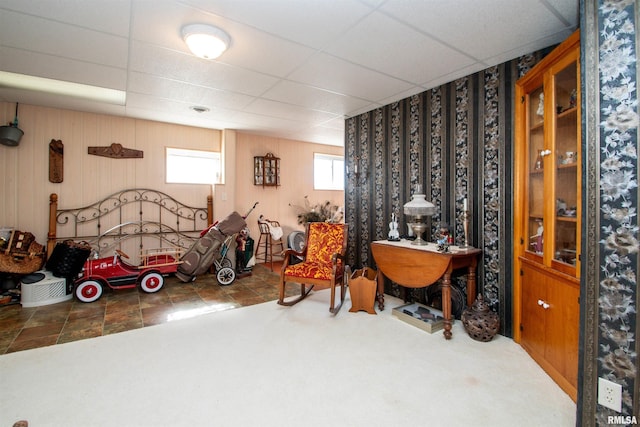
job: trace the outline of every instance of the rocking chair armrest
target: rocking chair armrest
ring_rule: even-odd
[[[306,251],[305,250],[301,251],[297,251],[293,249],[290,248],[285,250],[280,253],[280,256],[287,257],[288,257],[291,255],[297,256],[298,257],[302,257],[306,255]]]
[[[331,258],[332,264],[332,269],[333,273],[337,278],[340,271],[342,271],[342,276],[344,279],[344,270],[347,266],[346,261],[346,256],[340,253],[334,253]],[[340,269],[339,265],[338,260],[342,260],[342,270]]]
[[[280,256],[284,258],[283,259],[282,268],[281,267],[282,273],[290,264],[291,256],[301,257],[305,257],[306,255],[306,250],[300,251],[300,252],[290,248],[288,248],[280,253]]]
[[[343,262],[346,260],[346,256],[340,253],[334,253],[332,256],[331,260],[334,265],[337,263],[338,259],[342,260]]]

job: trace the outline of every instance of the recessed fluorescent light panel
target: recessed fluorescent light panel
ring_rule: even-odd
[[[126,99],[126,93],[123,91],[82,84],[20,74],[2,71],[0,71],[0,87],[27,90],[48,93],[57,95],[66,96],[101,102],[118,105],[125,105]]]

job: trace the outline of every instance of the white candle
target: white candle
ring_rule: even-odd
[[[467,198],[464,198],[463,201],[463,211],[468,211],[468,202]]]

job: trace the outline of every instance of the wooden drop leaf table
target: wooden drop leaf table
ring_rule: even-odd
[[[438,252],[436,243],[429,243],[425,245],[412,245],[410,240],[404,240],[398,241],[379,240],[371,243],[371,249],[378,269],[377,284],[377,298],[380,311],[384,309],[384,276],[400,285],[411,288],[420,288],[430,286],[442,278],[442,311],[445,318],[444,325],[444,335],[446,339],[450,339],[452,335],[451,310],[451,275],[454,270],[467,268],[467,306],[471,306],[476,299],[476,271],[480,249],[470,247],[466,248],[460,248],[456,246],[450,246],[449,252]]]

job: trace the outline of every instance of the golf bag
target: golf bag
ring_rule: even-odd
[[[209,228],[192,246],[180,259],[182,261],[177,270],[176,275],[182,282],[190,282],[195,280],[196,276],[204,273],[211,267],[219,253],[222,245],[226,237],[239,232],[248,225],[242,216],[235,211],[226,218]]]

